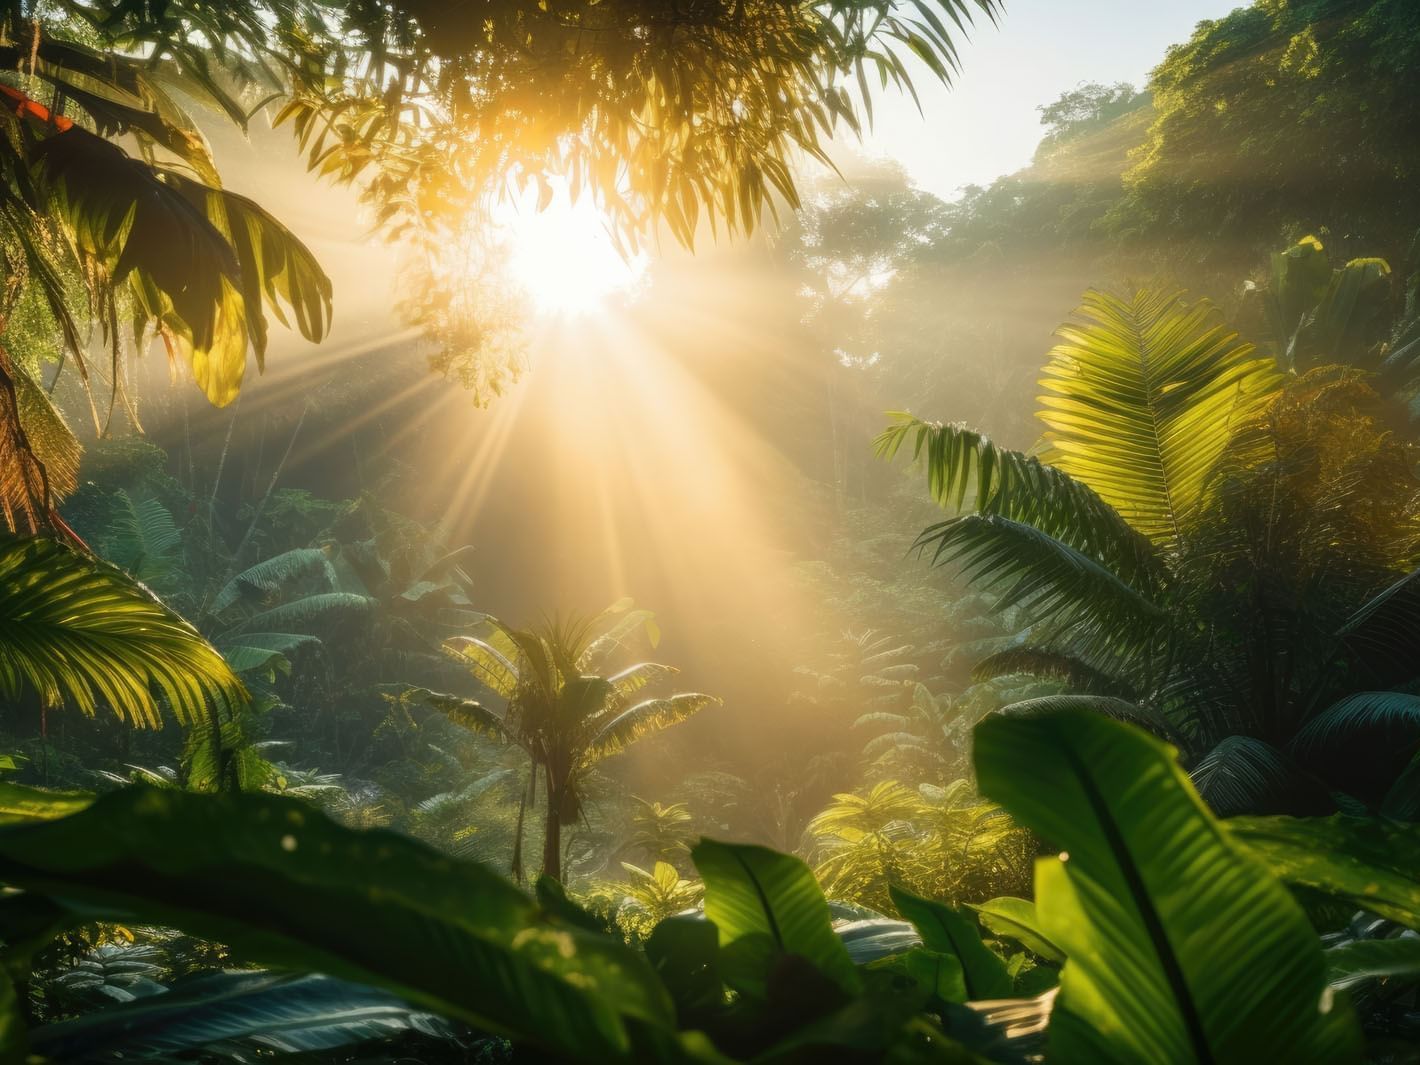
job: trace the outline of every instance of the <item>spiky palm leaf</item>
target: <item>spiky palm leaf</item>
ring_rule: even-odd
[[[982,515],[993,515],[1034,526],[1062,542],[1102,562],[1130,582],[1145,588],[1155,587],[1164,577],[1155,549],[1087,484],[1033,457],[998,446],[983,435],[958,425],[929,423],[899,411],[890,415],[894,421],[875,440],[877,455],[891,460],[908,438],[914,439],[913,458],[924,462],[931,496],[946,509],[960,512],[965,506]]]
[[[1379,681],[1389,683],[1415,676],[1420,662],[1420,568],[1396,581],[1366,602],[1349,617],[1337,633]]]
[[[930,550],[933,566],[959,562],[968,581],[1001,590],[997,609],[1023,606],[1035,620],[1048,623],[1052,632],[1069,628],[1077,645],[1115,646],[1120,652],[1132,654],[1147,646],[1165,619],[1164,611],[1102,564],[1035,527],[998,516],[965,515],[927,528],[914,544],[924,554]]]
[[[33,689],[49,707],[69,702],[91,716],[103,704],[134,725],[160,727],[163,704],[185,725],[204,720],[211,706],[231,707],[246,702],[246,689],[218,653],[188,624],[117,568],[44,538],[0,543],[0,692],[12,700]]]
[[[1047,424],[1045,461],[1093,489],[1131,525],[1161,548],[1177,549],[1201,499],[1207,475],[1228,444],[1233,429],[1277,391],[1281,378],[1272,360],[1256,357],[1252,346],[1216,322],[1209,302],[1183,303],[1179,292],[1140,290],[1126,297],[1091,290],[1076,313],[1076,321],[1062,326],[1044,371],[1041,419]]]
[[[699,693],[681,693],[666,698],[647,700],[618,714],[599,729],[587,745],[581,759],[582,763],[589,765],[622,751],[641,738],[684,721],[708,706],[719,705],[721,700],[713,696]]]

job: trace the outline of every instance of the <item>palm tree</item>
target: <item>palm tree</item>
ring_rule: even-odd
[[[1397,690],[1415,680],[1420,662],[1413,621],[1420,610],[1420,493],[1409,446],[1384,433],[1375,397],[1355,370],[1323,368],[1291,378],[1216,321],[1206,301],[1188,305],[1174,292],[1139,291],[1125,297],[1089,292],[1075,322],[1065,326],[1044,370],[1041,418],[1048,426],[1039,458],[1000,448],[962,426],[928,424],[903,414],[878,440],[879,453],[891,457],[910,437],[926,463],[931,493],[958,515],[925,530],[916,542],[938,564],[959,563],[968,581],[998,589],[1002,607],[1021,606],[1033,620],[1020,645],[980,662],[977,678],[1027,672],[1057,678],[1068,694],[1016,704],[1010,711],[1027,714],[1079,703],[1141,724],[1179,745],[1194,762],[1201,791],[1219,810],[1314,809],[1326,799],[1296,764],[1370,800],[1379,800],[1420,739],[1420,697]],[[1350,743],[1381,759],[1366,776]]]
[[[598,673],[635,633],[648,631],[654,644],[657,633],[649,611],[631,610],[624,600],[593,619],[552,619],[532,629],[513,629],[491,618],[478,636],[455,637],[445,643],[467,666],[473,678],[503,701],[503,707],[496,711],[459,696],[414,689],[405,697],[427,704],[472,731],[516,744],[528,755],[530,769],[523,810],[535,801],[538,774],[542,773],[546,805],[543,857],[543,874],[561,879],[561,829],[581,814],[581,784],[586,773],[599,761],[621,752],[636,741],[681,722],[720,700],[701,693],[681,693],[632,703],[633,695],[677,672],[670,666],[643,661],[606,676]],[[521,814],[512,870],[521,875]],[[619,614],[619,618],[598,634],[598,626]]]

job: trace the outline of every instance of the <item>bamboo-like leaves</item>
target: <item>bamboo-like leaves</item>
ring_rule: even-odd
[[[135,725],[160,726],[163,704],[184,724],[203,720],[210,705],[227,706],[246,701],[245,689],[218,653],[201,638],[193,628],[117,568],[45,539],[0,543],[0,693],[13,700],[30,687],[51,707],[70,702],[89,715],[105,705]]]

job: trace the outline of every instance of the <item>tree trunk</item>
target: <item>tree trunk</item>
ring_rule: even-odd
[[[548,804],[545,827],[543,862],[543,873],[560,881],[562,876],[561,863],[561,839],[560,796],[549,786]]]

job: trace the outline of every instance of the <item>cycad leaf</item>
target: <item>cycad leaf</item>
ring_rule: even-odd
[[[1090,487],[1137,530],[1159,546],[1175,550],[1202,497],[1207,475],[1226,447],[1233,430],[1277,390],[1281,379],[1272,360],[1255,357],[1254,348],[1215,322],[1212,307],[1205,301],[1185,305],[1177,292],[1140,290],[1127,297],[1089,291],[1073,322],[1062,326],[1044,372],[1041,418],[1047,424],[1045,461]]]
[[[336,575],[330,560],[330,554],[325,548],[304,548],[287,551],[257,563],[233,577],[220,591],[214,600],[211,608],[214,613],[219,613],[240,602],[260,602],[301,581],[317,578],[327,591],[336,587]]]
[[[329,626],[351,617],[368,615],[375,605],[374,599],[352,593],[328,592],[304,597],[257,614],[243,621],[231,629],[229,635],[233,638],[248,632],[288,632],[300,635],[306,630]]]
[[[1048,1035],[1051,1060],[1109,1063],[1204,1061],[1232,1065],[1268,1060],[1324,1063],[1360,1060],[1360,1031],[1345,999],[1332,1000],[1320,946],[1301,907],[1261,865],[1241,851],[1208,812],[1175,761],[1175,751],[1142,732],[1095,714],[1077,711],[1030,718],[990,717],[975,729],[975,759],[981,790],[1063,853],[1037,862],[1037,910],[1042,929],[1067,955]]]
[[[50,707],[70,702],[90,716],[103,704],[134,724],[159,727],[162,702],[185,724],[204,719],[211,702],[223,707],[246,701],[245,688],[216,651],[187,623],[115,567],[47,540],[19,540],[0,544],[0,694],[15,700],[29,687]]]

